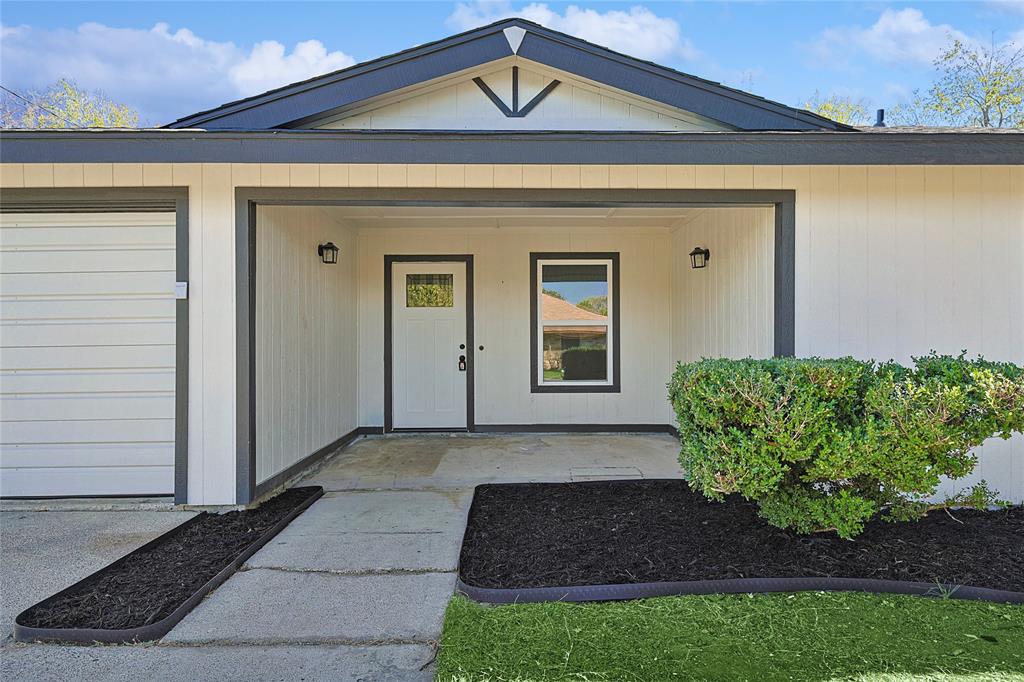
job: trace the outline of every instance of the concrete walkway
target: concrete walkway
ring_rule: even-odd
[[[156,645],[128,647],[70,647],[6,644],[2,650],[1,679],[180,680],[215,679],[219,681],[264,679],[343,680],[430,680],[445,609],[454,589],[460,544],[474,484],[497,481],[555,481],[642,477],[678,477],[675,440],[667,436],[631,435],[533,435],[529,436],[428,436],[375,438],[359,441],[330,461],[303,483],[323,485],[326,493]]]

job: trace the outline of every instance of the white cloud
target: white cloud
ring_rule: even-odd
[[[509,17],[520,17],[614,50],[647,60],[663,60],[673,58],[692,60],[699,56],[699,52],[687,38],[683,37],[678,23],[673,19],[659,16],[642,6],[634,6],[627,11],[613,10],[602,12],[571,5],[561,15],[544,3],[532,3],[514,10],[510,2],[477,2],[459,3],[446,22],[458,30],[467,30]]]
[[[932,24],[919,9],[908,8],[900,10],[885,9],[872,26],[866,28],[861,26],[841,27],[826,29],[811,47],[818,58],[845,63],[859,52],[886,64],[901,64],[909,63],[916,65],[932,63],[952,37],[968,41],[967,36],[948,24]]]
[[[71,78],[84,88],[101,90],[111,98],[139,109],[145,124],[160,123],[245,96],[349,66],[355,59],[340,51],[329,52],[318,40],[301,41],[289,52],[283,44],[269,39],[246,49],[229,42],[205,40],[186,28],[174,30],[162,22],[149,29],[117,28],[97,23],[85,23],[74,29],[44,29],[28,26],[2,26],[0,46],[0,77],[7,86],[21,90],[39,89],[63,77]]]

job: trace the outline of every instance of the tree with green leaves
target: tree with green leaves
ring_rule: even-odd
[[[986,127],[1024,127],[1024,48],[1011,44],[997,45],[994,40],[987,46],[966,44],[960,40],[954,40],[934,63],[940,76],[929,92],[928,103],[932,110],[956,124]]]
[[[997,45],[993,40],[988,46],[967,44],[960,40],[953,40],[934,62],[939,77],[926,92],[915,90],[907,102],[890,109],[889,120],[897,125],[931,126],[1024,127],[1024,47],[1017,47],[1011,43]]]
[[[608,302],[606,294],[601,296],[592,296],[581,299],[576,305],[580,308],[599,315],[607,316],[608,312]]]
[[[132,128],[139,126],[139,113],[128,106],[114,102],[101,93],[80,88],[71,80],[62,78],[41,92],[36,92],[23,96],[5,91],[3,104],[0,108],[0,126],[7,128]]]
[[[804,108],[809,111],[846,125],[866,125],[870,123],[869,108],[867,102],[863,99],[856,99],[847,96],[831,95],[823,98],[817,90],[812,98],[805,103]]]

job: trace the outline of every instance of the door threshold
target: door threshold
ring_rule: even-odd
[[[468,433],[471,431],[466,427],[453,427],[449,428],[445,427],[439,427],[435,428],[393,428],[386,433],[410,434],[421,433]]]

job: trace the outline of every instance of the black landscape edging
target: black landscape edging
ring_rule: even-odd
[[[125,629],[64,628],[39,628],[21,625],[20,621],[31,610],[58,600],[67,594],[89,585],[101,578],[104,573],[121,565],[134,555],[142,553],[154,546],[182,532],[203,518],[202,514],[198,515],[136,549],[132,552],[61,591],[21,612],[14,621],[14,640],[21,642],[41,641],[79,643],[133,643],[157,640],[164,636],[196,606],[206,596],[224,582],[249,558],[324,494],[323,487],[318,487],[314,492],[272,527],[266,531],[166,617],[149,625]]]
[[[1019,604],[1024,604],[1024,592],[1020,592],[968,586],[950,586],[916,582],[853,578],[808,577],[804,578],[752,578],[694,581],[523,588],[484,588],[468,585],[459,578],[455,591],[479,602],[497,604],[530,603],[559,601],[580,602],[630,600],[657,597],[687,595],[733,594],[814,591],[845,591],[902,594]]]

